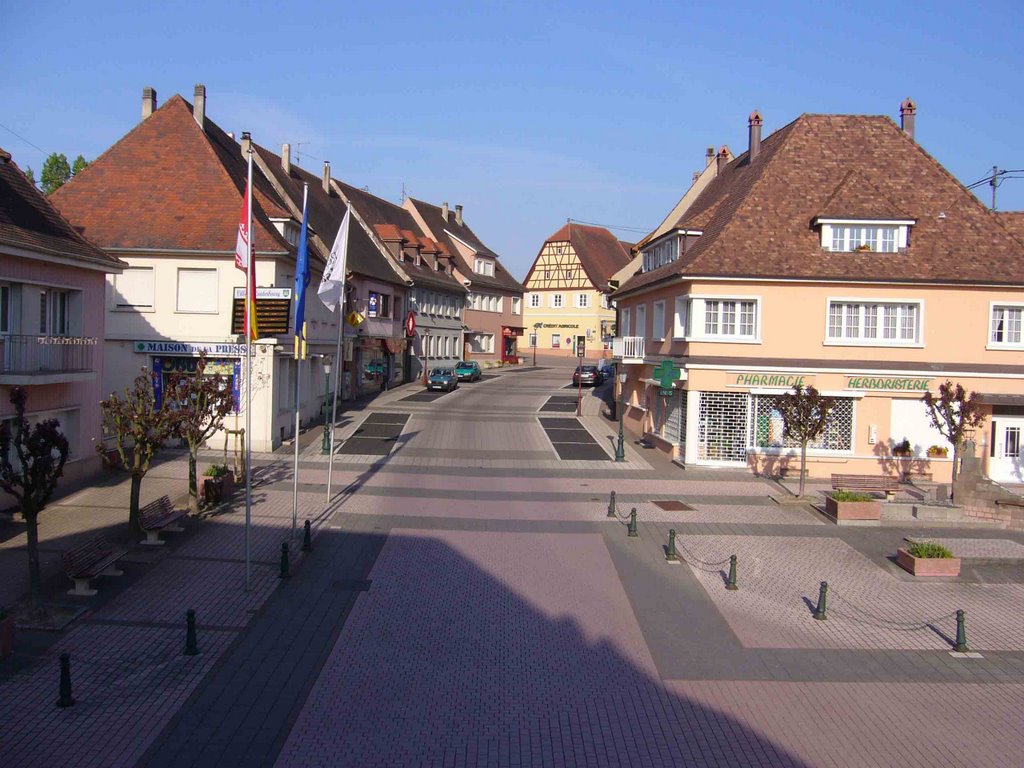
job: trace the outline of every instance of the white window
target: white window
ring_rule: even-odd
[[[114,298],[114,309],[152,310],[154,306],[154,276],[152,267],[129,267],[119,274],[113,275]]]
[[[494,272],[494,263],[492,260],[484,258],[476,258],[474,264],[474,270],[476,273],[488,276],[493,276]]]
[[[835,220],[822,222],[822,247],[833,252],[853,252],[860,251],[882,253],[896,253],[907,247],[910,221],[900,222],[875,221],[871,222],[845,222]]]
[[[521,314],[521,297],[512,297],[512,314],[517,315]]]
[[[537,308],[541,307],[542,297],[540,293],[531,293],[529,296],[529,308]]]
[[[631,325],[630,308],[620,308],[621,336],[626,337],[631,335]]]
[[[443,353],[445,357],[449,357],[451,350],[451,337],[445,335],[443,345]]]
[[[529,346],[534,348],[537,347],[538,339],[538,335],[535,331],[529,334]]]
[[[652,339],[664,339],[665,311],[665,301],[658,301],[653,303],[652,327],[652,331],[651,335]]]
[[[636,324],[635,335],[639,337],[647,337],[646,328],[646,304],[636,305]]]
[[[580,293],[576,295],[576,308],[589,308],[590,303],[589,298],[590,300],[589,294],[585,293]]]
[[[673,236],[666,239],[649,249],[643,252],[643,272],[651,271],[660,267],[677,259],[678,255],[678,238]]]
[[[60,336],[70,335],[69,292],[56,289],[41,289],[40,294],[39,333],[43,335]]]
[[[1024,320],[1024,305],[994,305],[992,307],[991,320],[990,341],[993,346],[1011,346],[1020,347],[1024,342],[1024,335],[1022,335],[1022,320]]]
[[[553,293],[551,296],[551,308],[562,308],[564,305],[564,299],[563,294],[557,293]]]
[[[920,343],[920,328],[921,306],[919,302],[905,303],[888,302],[884,303],[832,300],[829,304],[827,323],[827,341],[835,343],[861,343],[867,345],[912,345]]]
[[[552,333],[551,340],[551,346],[554,350],[560,348],[560,343],[561,337],[559,333]]]
[[[675,298],[675,308],[674,329],[673,334],[674,338],[685,338],[690,335],[689,318],[690,301],[688,297],[684,296],[680,296]]]
[[[177,268],[177,294],[176,311],[187,313],[216,313],[218,309],[218,281],[217,269]]]
[[[757,342],[759,338],[759,300],[755,298],[729,298],[686,296],[676,298],[675,307],[675,334],[683,333],[687,339],[715,341],[748,342]]]

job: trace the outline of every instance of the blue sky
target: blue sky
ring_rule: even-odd
[[[544,239],[568,219],[652,229],[683,193],[707,146],[726,143],[737,153],[746,147],[746,115],[759,107],[769,133],[804,112],[887,114],[897,119],[900,100],[909,95],[918,103],[917,136],[923,146],[965,184],[980,180],[993,167],[1024,168],[1024,101],[1021,96],[1023,6],[1018,3],[934,3],[919,9],[892,2],[744,3],[404,3],[305,2],[301,4],[192,2],[127,4],[92,1],[14,3],[6,9],[0,145],[38,173],[46,151],[94,158],[138,121],[142,89],[151,84],[161,104],[177,91],[191,101],[194,83],[207,84],[209,116],[226,130],[248,130],[264,145],[298,144],[302,165],[316,169],[328,158],[337,177],[399,203],[403,187],[413,197],[464,204],[467,221],[521,279]],[[998,209],[1024,209],[1024,179],[1006,181],[998,190]],[[622,239],[639,239],[631,230],[614,230]]]

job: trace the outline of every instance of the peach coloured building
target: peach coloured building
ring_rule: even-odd
[[[619,332],[613,354],[627,372],[625,424],[681,464],[749,468],[768,474],[799,467],[799,447],[784,436],[776,399],[797,383],[813,385],[835,405],[824,433],[809,450],[809,471],[814,477],[838,473],[931,475],[935,480],[949,480],[953,452],[930,423],[921,397],[948,379],[980,394],[988,417],[973,437],[987,474],[996,482],[1024,483],[1024,225],[1021,215],[992,213],[913,140],[915,108],[908,98],[901,107],[901,126],[883,116],[803,115],[762,140],[762,117],[750,115],[748,150],[732,160],[723,146],[702,189],[676,209],[676,221],[641,242],[633,273],[616,293]],[[667,390],[660,379],[667,370],[675,379]]]

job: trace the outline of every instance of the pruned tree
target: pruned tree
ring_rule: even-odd
[[[804,497],[807,466],[806,459],[808,444],[819,437],[824,431],[833,405],[831,400],[821,396],[817,389],[812,386],[804,387],[798,384],[793,386],[793,391],[784,394],[778,398],[776,406],[783,420],[784,436],[799,443],[801,448],[801,465],[798,496]]]
[[[0,488],[16,499],[27,527],[30,592],[33,603],[39,598],[40,572],[38,546],[38,515],[46,506],[62,474],[69,452],[69,442],[60,431],[57,419],[49,419],[30,425],[26,417],[27,394],[23,387],[13,387],[9,398],[16,411],[14,419],[0,423]]]
[[[72,176],[76,176],[90,164],[85,159],[83,155],[79,154],[75,159],[72,165],[71,170]]]
[[[186,441],[189,448],[189,507],[191,512],[198,512],[197,456],[199,450],[214,433],[222,429],[225,417],[234,410],[234,400],[228,379],[218,374],[210,376],[205,375],[206,362],[205,353],[198,360],[195,374],[187,373],[174,373],[165,394],[165,402],[176,411],[174,435]]]
[[[120,464],[131,476],[129,527],[130,533],[134,536],[141,533],[139,500],[142,479],[149,470],[153,458],[167,440],[175,434],[177,414],[174,409],[157,406],[151,375],[145,369],[134,380],[132,386],[125,388],[123,397],[113,393],[100,403],[103,429],[113,443],[114,450],[120,460]],[[97,445],[97,451],[106,459],[108,454],[103,445]]]
[[[71,167],[64,153],[51,153],[43,163],[41,174],[41,181],[42,191],[47,195],[51,194],[71,178]]]
[[[938,397],[934,396],[931,391],[926,392],[922,399],[926,406],[932,425],[953,447],[953,462],[951,492],[957,481],[961,449],[968,432],[980,426],[984,419],[978,392],[967,392],[960,383],[954,385],[949,379],[939,385]]]

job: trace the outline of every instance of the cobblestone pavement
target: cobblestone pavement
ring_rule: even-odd
[[[193,521],[159,550],[134,551],[121,579],[100,579],[100,596],[78,600],[90,610],[54,641],[35,635],[29,649],[0,664],[0,749],[2,766],[738,766],[1004,766],[1018,763],[1024,740],[1018,721],[1024,701],[1023,534],[975,529],[837,528],[809,507],[774,504],[779,487],[742,473],[678,468],[628,440],[626,462],[559,462],[537,421],[539,406],[568,381],[573,361],[469,384],[432,403],[402,401],[415,387],[400,388],[342,416],[339,436],[352,435],[370,410],[412,414],[391,457],[343,456],[335,466],[332,503],[326,501],[326,464],[317,440],[302,441],[298,520],[312,520],[315,549],[308,555],[291,546],[292,577],[278,579],[279,548],[292,529],[291,452],[260,457],[260,480],[254,489],[251,590],[243,590],[243,512],[237,503]],[[69,496],[44,515],[44,547],[54,559],[70,541],[125,523],[126,488],[110,484]],[[917,581],[890,561],[905,536],[939,541],[966,558],[960,578]],[[144,499],[183,493],[184,461],[159,464],[143,484]],[[583,424],[609,452],[616,425],[601,417],[599,391],[584,398]],[[23,570],[24,543],[15,524],[0,539],[0,576]],[[57,656],[71,653],[77,704],[57,709]],[[201,655],[182,656],[185,607],[198,610]],[[952,655],[955,609],[965,609],[970,656]],[[827,621],[812,619],[818,582],[831,584]],[[729,554],[739,556],[739,591],[725,590]],[[668,528],[675,528],[682,564],[666,562]],[[638,537],[626,536],[628,511],[637,508]],[[614,489],[618,516],[606,513]]]

